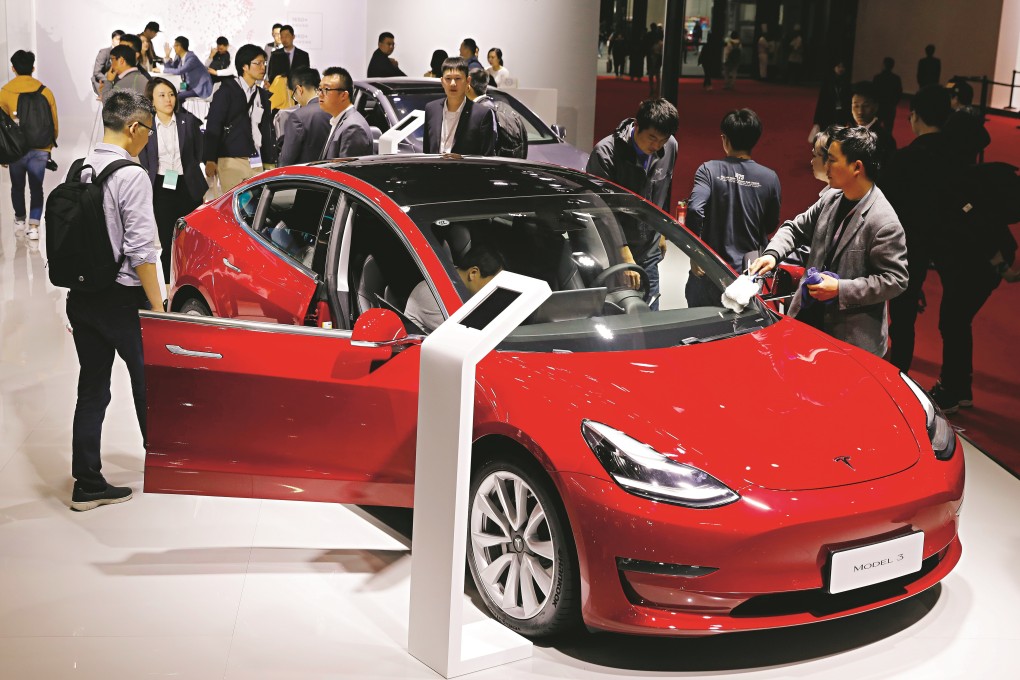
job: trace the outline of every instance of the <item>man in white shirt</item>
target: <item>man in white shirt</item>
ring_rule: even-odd
[[[373,138],[370,127],[365,119],[355,108],[352,102],[353,96],[353,83],[349,72],[341,67],[331,67],[324,70],[318,91],[320,108],[330,114],[330,133],[319,157],[320,160],[368,155],[373,154]]]
[[[447,96],[443,99],[433,101],[426,104],[423,143],[424,153],[437,154],[454,153],[493,156],[496,142],[496,121],[494,111],[487,106],[481,105],[476,106],[466,97],[469,86],[469,72],[467,62],[460,58],[451,58],[443,61],[441,82]]]
[[[455,265],[458,274],[470,297],[480,291],[497,274],[504,269],[503,257],[497,250],[484,243],[472,244],[467,253],[459,258]],[[428,334],[446,320],[431,289],[427,281],[423,280],[412,290],[405,308],[405,316]]]

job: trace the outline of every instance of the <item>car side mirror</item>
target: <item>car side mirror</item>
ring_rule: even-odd
[[[372,361],[385,361],[392,357],[395,351],[411,345],[418,345],[425,339],[421,336],[409,336],[401,319],[394,311],[382,308],[372,308],[361,314],[356,322],[351,335],[351,348],[361,348],[371,355]]]
[[[566,131],[566,127],[558,124],[553,124],[551,127],[553,134],[557,136],[561,140],[565,140]]]

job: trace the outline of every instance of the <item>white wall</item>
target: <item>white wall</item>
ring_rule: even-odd
[[[455,57],[462,39],[470,37],[477,41],[483,66],[487,66],[484,55],[492,47],[499,47],[503,52],[505,65],[518,80],[521,87],[558,89],[559,93],[557,121],[545,121],[567,126],[567,141],[585,150],[591,150],[594,131],[594,114],[599,5],[598,0],[402,0],[372,0],[368,4],[367,31],[369,51],[373,50],[379,33],[388,31],[394,34],[396,43],[394,55],[403,71],[410,76],[420,76],[428,70],[432,51],[442,48]]]
[[[857,19],[853,80],[870,79],[882,70],[882,60],[886,55],[896,60],[895,72],[900,75],[906,92],[914,93],[917,89],[916,76],[917,61],[924,56],[924,47],[928,44],[936,45],[936,57],[941,58],[943,83],[955,75],[992,77],[996,70],[996,61],[1000,37],[1000,21],[1004,4],[1020,5],[1018,0],[889,0],[860,0]],[[1017,29],[1014,25],[1012,38],[1015,45]]]
[[[1020,70],[1020,0],[1008,0],[1003,4],[1002,15],[1000,21],[1000,35],[996,61],[995,80],[999,82],[1010,83],[1013,76],[1013,69]],[[1008,106],[1020,107],[1020,88],[1014,91],[1012,102],[1009,102],[1009,90],[997,86],[993,91],[992,106],[999,108],[1004,108]],[[1020,75],[1018,75],[1018,84],[1020,84]]]

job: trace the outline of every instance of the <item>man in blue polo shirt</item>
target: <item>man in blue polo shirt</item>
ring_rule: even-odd
[[[586,171],[605,178],[630,190],[669,212],[673,169],[677,154],[677,143],[674,136],[678,128],[678,116],[676,108],[668,101],[660,98],[642,101],[635,118],[623,120],[614,133],[606,137],[596,144],[589,158]],[[658,266],[665,254],[667,240],[651,227],[637,223],[625,223],[623,227],[627,243],[621,254],[624,261],[639,264],[648,275],[653,310],[658,308],[659,282]],[[629,284],[636,289],[640,285],[637,272],[628,272]]]

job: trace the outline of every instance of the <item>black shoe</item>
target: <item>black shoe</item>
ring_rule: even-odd
[[[930,396],[946,415],[956,413],[961,407],[966,408],[973,408],[973,399],[971,391],[961,394],[948,390],[942,385],[941,381],[937,381],[933,388],[928,392]]]
[[[116,487],[108,485],[104,490],[96,492],[86,492],[75,485],[72,496],[71,509],[77,511],[87,511],[102,505],[120,503],[130,500],[132,496],[132,489],[128,487]]]

